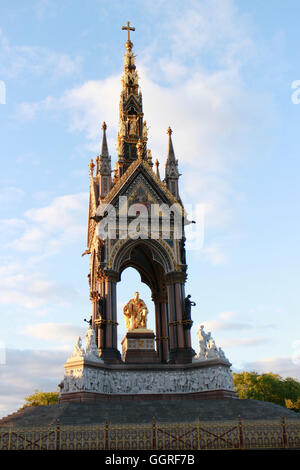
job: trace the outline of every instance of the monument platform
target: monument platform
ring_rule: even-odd
[[[99,357],[95,341],[95,330],[90,326],[86,334],[86,349],[82,348],[81,337],[77,341],[72,354],[66,362],[64,378],[60,385],[59,403],[67,402],[137,400],[169,400],[188,399],[197,400],[201,399],[236,398],[232,379],[231,364],[222,352],[215,347],[209,350],[210,354],[198,354],[190,364],[180,364],[155,362],[157,357],[154,347],[154,333],[150,330],[142,329],[127,331],[123,343],[123,362],[118,364],[106,363]]]
[[[185,365],[153,363],[145,364],[118,364],[112,365],[103,363],[101,360],[93,361],[84,358],[66,362],[64,379],[61,384],[60,403],[66,402],[101,401],[135,400],[186,399],[231,398],[237,398],[233,388],[232,377],[230,369],[230,363],[224,360],[216,359],[201,361]]]

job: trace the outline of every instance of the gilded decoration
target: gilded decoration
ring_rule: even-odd
[[[148,309],[145,303],[139,296],[139,292],[135,292],[134,298],[130,300],[124,307],[123,312],[125,317],[126,325],[126,330],[130,331],[138,329],[147,329],[147,319]]]

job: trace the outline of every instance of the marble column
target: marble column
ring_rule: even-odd
[[[191,347],[190,333],[190,329],[186,327],[184,307],[184,285],[186,274],[181,272],[168,273],[166,280],[168,296],[169,318],[170,344],[169,362],[182,363],[190,363],[195,353]]]
[[[117,348],[117,313],[116,308],[117,304],[116,295],[116,284],[119,276],[115,272],[106,270],[100,282],[103,284],[103,297],[105,305],[105,317],[103,320],[103,330],[100,335],[101,339],[101,358],[106,362],[121,362],[121,355]]]

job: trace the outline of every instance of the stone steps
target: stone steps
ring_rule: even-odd
[[[260,420],[279,419],[283,416],[287,419],[300,419],[300,414],[275,404],[271,403],[253,400],[222,399],[214,400],[171,400],[106,402],[88,403],[69,403],[27,408],[0,419],[0,425],[27,426],[44,426],[53,425],[59,418],[61,425],[90,425],[101,424],[107,419],[112,423],[149,423],[154,418],[161,422],[192,422],[199,418],[200,421],[212,421],[235,420],[240,416],[242,420]]]

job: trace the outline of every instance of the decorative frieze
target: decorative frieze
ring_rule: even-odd
[[[66,393],[82,391],[94,392],[104,394],[161,394],[192,393],[204,391],[223,390],[233,391],[233,387],[232,376],[229,365],[221,364],[205,367],[192,367],[184,369],[174,370],[126,370],[104,368],[100,366],[96,367],[86,364],[71,367],[71,363],[66,369],[61,391],[62,394]]]

